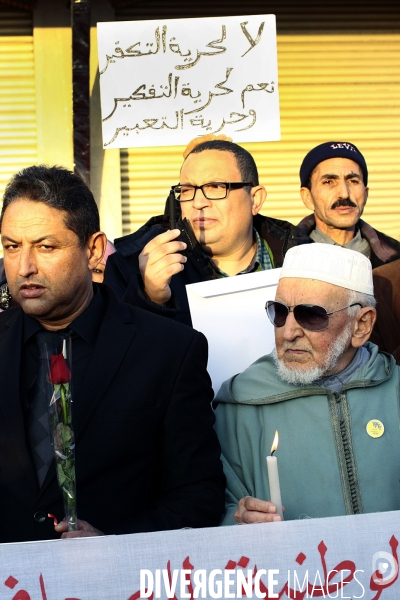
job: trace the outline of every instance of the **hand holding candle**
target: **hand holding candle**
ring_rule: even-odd
[[[277,462],[277,458],[273,455],[276,450],[278,446],[279,440],[278,431],[276,431],[271,450],[271,456],[266,457],[268,473],[269,485],[271,501],[277,508],[277,512],[283,520],[283,516],[281,496]]]

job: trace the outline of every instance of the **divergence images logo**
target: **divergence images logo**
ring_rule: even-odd
[[[374,554],[372,560],[372,580],[376,586],[382,586],[386,587],[393,583],[398,576],[399,568],[398,563],[395,557],[388,553],[383,551],[379,551]]]

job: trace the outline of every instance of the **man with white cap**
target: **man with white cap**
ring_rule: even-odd
[[[284,259],[275,300],[266,302],[267,315],[274,326],[276,347],[272,353],[262,357],[243,372],[223,384],[216,398],[216,429],[220,440],[227,483],[225,525],[281,520],[270,500],[266,461],[270,453],[275,431],[279,432],[278,460],[282,501],[285,508],[285,519],[333,516],[400,509],[400,485],[399,370],[392,356],[379,352],[378,347],[368,342],[376,316],[370,261],[360,253],[337,246],[313,244],[290,249]]]
[[[361,219],[368,196],[368,168],[364,157],[355,145],[347,142],[326,142],[315,147],[305,156],[300,169],[301,197],[305,206],[313,212],[299,223],[298,230],[303,242],[311,241],[328,244],[337,244],[359,252],[370,258],[373,268],[400,258],[400,242],[374,229]]]

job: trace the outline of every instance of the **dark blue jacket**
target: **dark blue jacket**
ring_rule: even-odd
[[[170,285],[172,293],[171,299],[166,306],[160,306],[150,301],[144,293],[143,283],[139,268],[138,259],[139,255],[147,243],[155,237],[169,229],[169,220],[167,216],[161,215],[151,219],[137,231],[129,235],[116,239],[114,243],[117,251],[108,258],[104,282],[112,288],[124,301],[155,313],[172,318],[187,325],[192,326],[185,285],[200,282],[217,278],[217,273],[203,255],[200,247],[186,222],[179,220],[177,226],[182,232],[179,239],[187,243],[186,253],[188,258],[183,271],[173,276]],[[282,266],[284,256],[288,249],[294,246],[298,243],[296,228],[289,222],[258,215],[254,219],[253,224],[262,238],[266,240],[273,253],[275,268]]]

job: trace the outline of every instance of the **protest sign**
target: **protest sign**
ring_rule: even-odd
[[[280,132],[275,15],[253,15],[251,16],[98,23],[98,40],[100,83],[104,148],[187,144],[191,138],[210,133],[233,136],[235,142],[280,140]]]
[[[267,316],[265,309],[266,300],[274,300],[280,269],[272,269],[264,271],[192,284],[186,286],[193,327],[203,333],[207,338],[209,345],[209,355],[208,368],[214,389],[217,393],[223,381],[247,368],[250,364],[262,356],[271,352],[274,346],[274,329]]]
[[[398,541],[400,537],[400,512],[393,512],[263,524],[106,537],[18,544],[0,544],[0,598],[7,600],[138,600],[142,598],[180,600],[184,598],[286,598],[302,600],[306,598],[362,598],[366,600],[398,600],[400,593],[398,570]]]

